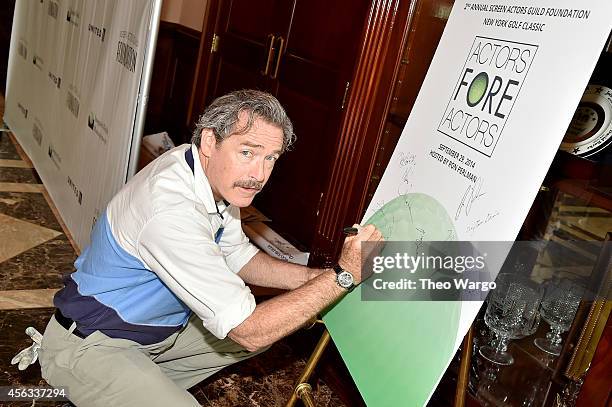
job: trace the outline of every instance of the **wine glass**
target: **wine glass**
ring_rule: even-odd
[[[485,324],[497,335],[493,346],[487,345],[480,348],[479,352],[483,357],[491,362],[501,365],[511,365],[514,361],[513,357],[507,352],[507,346],[509,341],[527,336],[536,331],[539,320],[538,308],[541,298],[541,292],[537,284],[524,276],[503,273],[499,275],[496,281],[497,287],[490,294],[487,300],[488,304],[485,314]]]
[[[545,338],[536,338],[533,343],[543,351],[553,355],[560,355],[562,347],[561,345],[562,341],[561,334],[569,329],[576,313],[582,297],[584,293],[584,288],[567,279],[557,279],[551,281],[546,285],[544,297],[541,304],[541,313],[542,317],[550,326],[551,330],[547,333]]]

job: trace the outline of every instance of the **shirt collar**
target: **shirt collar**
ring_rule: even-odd
[[[223,214],[223,213],[228,205],[224,201],[218,202],[220,203],[215,202],[214,196],[209,182],[204,172],[200,161],[198,149],[196,145],[192,144],[190,148],[193,156],[194,172],[194,190],[195,194],[204,205],[208,214]]]

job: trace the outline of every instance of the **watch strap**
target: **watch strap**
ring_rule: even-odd
[[[344,271],[345,271],[339,264],[335,264],[333,267],[334,272],[335,270],[336,275],[338,275]]]

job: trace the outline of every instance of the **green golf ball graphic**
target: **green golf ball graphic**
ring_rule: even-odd
[[[422,193],[409,193],[397,197],[387,203],[368,219],[366,224],[374,224],[381,232],[387,242],[393,241],[400,242],[411,242],[450,241],[457,240],[457,236],[453,221],[443,206],[432,196]],[[428,292],[420,291],[378,291],[371,286],[372,280],[362,286],[366,296],[383,300],[398,300],[417,299],[414,294],[418,294],[420,299],[431,299]],[[432,270],[419,270],[416,274],[393,273],[393,277],[385,276],[389,281],[395,277],[412,279],[433,277]],[[380,253],[381,256],[394,257],[398,246],[385,246]],[[416,246],[406,243],[404,247],[408,251],[412,252]],[[422,248],[418,251],[427,253],[428,249]]]
[[[487,89],[489,80],[488,75],[484,72],[480,72],[474,79],[471,83],[468,90],[467,97],[467,102],[470,107],[474,107],[481,101],[484,96]]]
[[[387,203],[368,219],[367,224],[371,223],[377,226],[387,241],[415,241],[421,239],[432,241],[439,241],[456,240],[456,233],[454,224],[444,207],[434,198],[424,193],[409,193],[395,198]]]
[[[362,284],[324,314],[325,324],[349,369],[365,400],[376,401],[375,405],[386,406],[397,405],[401,396],[404,406],[420,406],[425,405],[442,372],[446,370],[456,342],[461,312],[461,301],[381,300],[367,300],[363,297],[366,284]],[[419,239],[435,241],[457,239],[453,222],[443,205],[432,196],[422,193],[409,193],[395,198],[385,204],[365,222],[375,224],[385,236],[386,241],[415,241]],[[418,370],[410,367],[419,366]]]

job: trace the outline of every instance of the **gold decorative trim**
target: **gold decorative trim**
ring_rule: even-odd
[[[576,381],[581,380],[587,371],[590,365],[602,335],[607,323],[608,318],[612,310],[612,302],[607,300],[596,300],[592,305],[583,330],[564,374],[570,379]]]
[[[602,250],[593,271],[593,275],[601,274],[601,283],[597,298],[593,303],[590,309],[580,336],[565,372],[566,377],[575,381],[580,381],[586,373],[591,363],[612,309],[612,301],[608,300],[611,294],[612,254],[612,249],[608,246],[612,240],[612,232],[608,232],[606,236]]]

